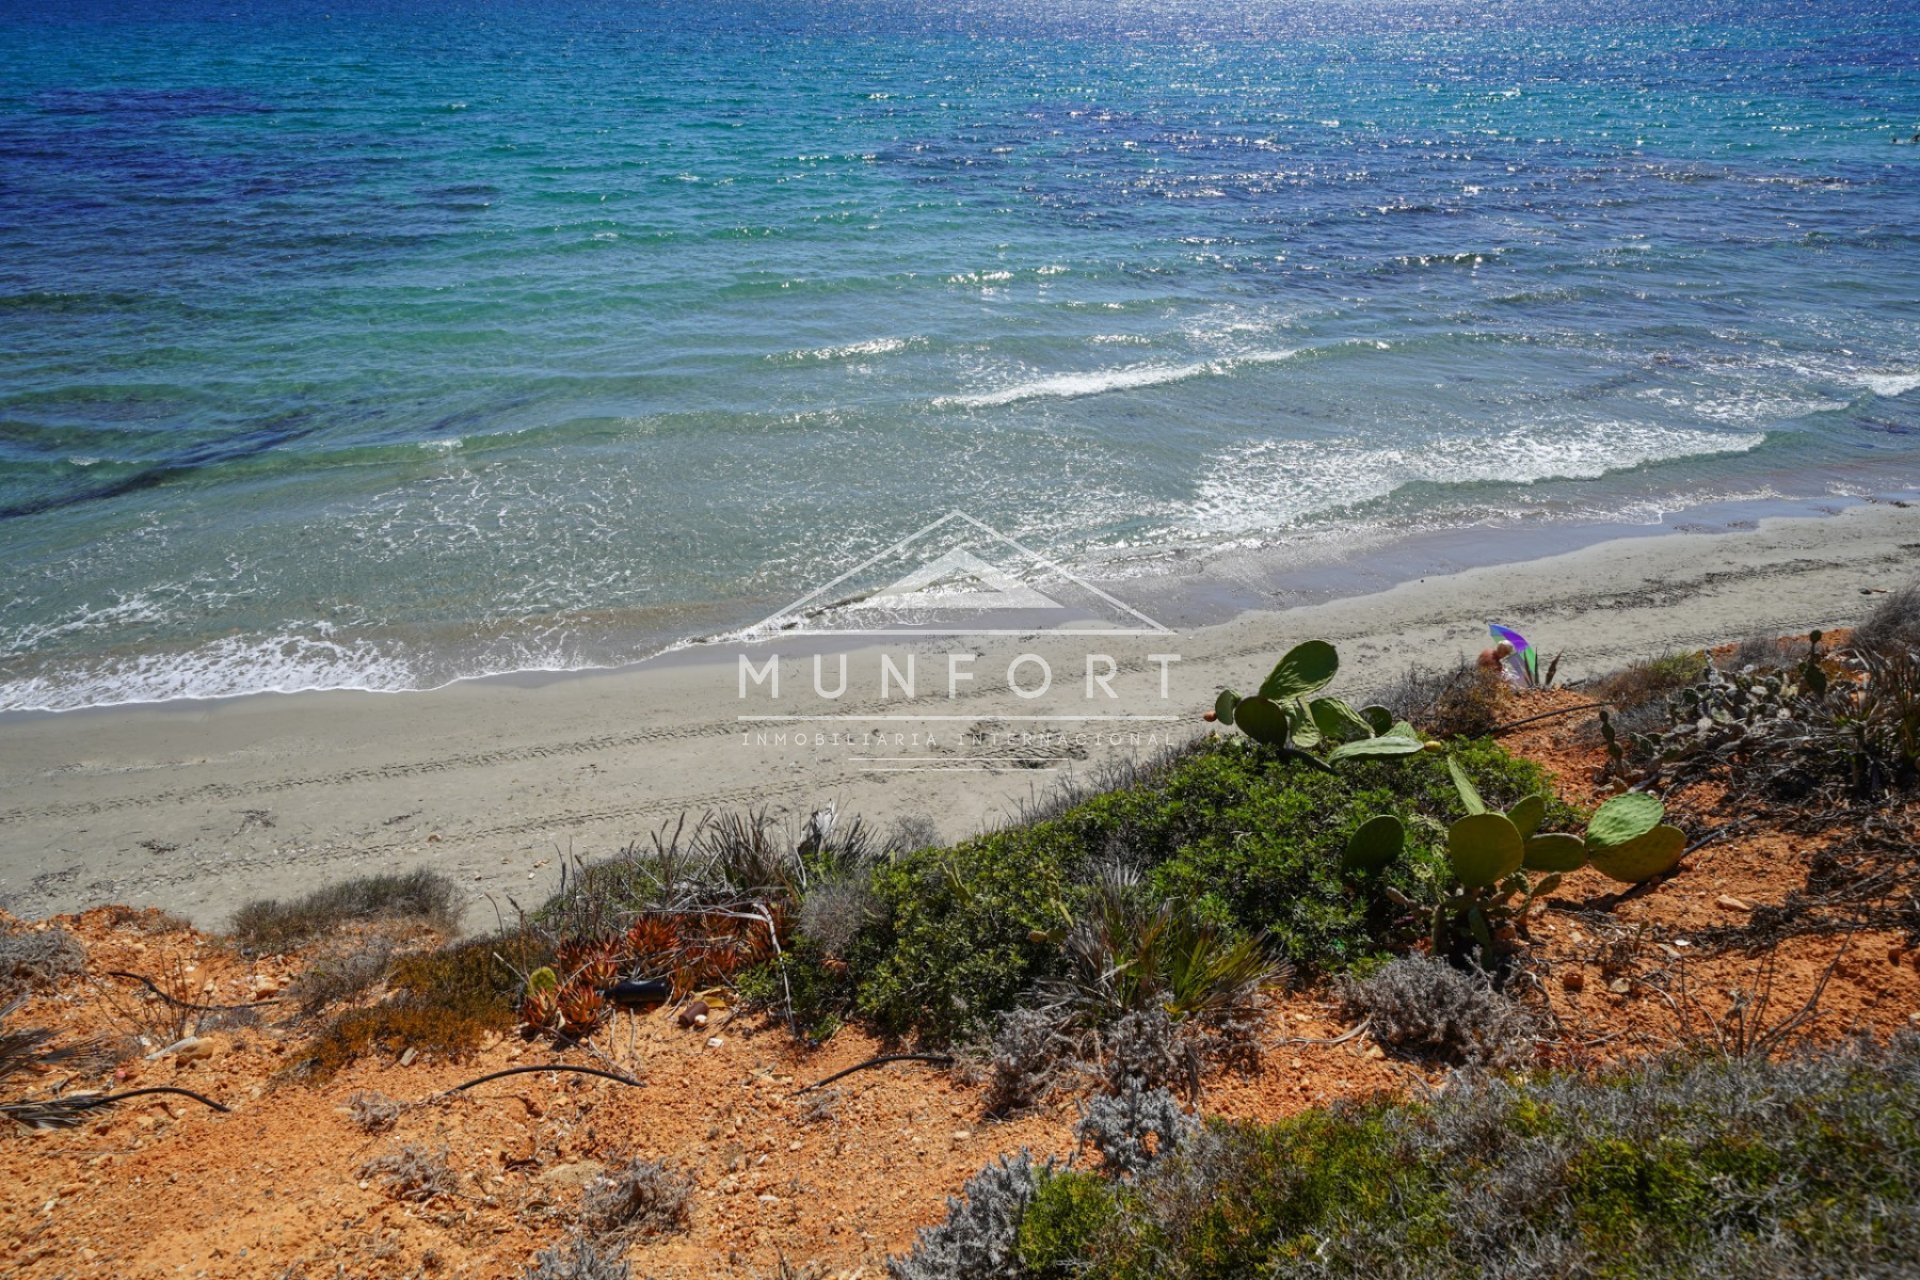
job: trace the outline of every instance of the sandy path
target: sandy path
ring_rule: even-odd
[[[827,799],[885,824],[905,815],[925,816],[949,839],[993,821],[1072,774],[1192,732],[1220,684],[1250,687],[1288,644],[1315,635],[1340,643],[1345,668],[1337,689],[1356,694],[1392,678],[1409,662],[1443,662],[1481,647],[1487,618],[1519,625],[1548,653],[1564,650],[1563,678],[1580,678],[1642,655],[1753,633],[1787,633],[1852,621],[1920,569],[1920,509],[1872,503],[1831,518],[1768,520],[1756,531],[1624,539],[1553,558],[1407,583],[1388,591],[1158,637],[1100,644],[1116,657],[1116,701],[1082,699],[1084,641],[1041,638],[976,645],[978,679],[945,698],[946,644],[919,642],[920,699],[880,701],[877,652],[852,654],[849,694],[832,704],[812,694],[810,662],[787,657],[780,703],[741,702],[735,653],[538,682],[485,681],[415,695],[332,693],[0,719],[0,906],[29,915],[114,901],[166,907],[211,925],[251,897],[293,894],[352,873],[432,865],[470,886],[479,916],[545,896],[565,854],[603,855],[684,811],[763,803],[802,812]],[[1001,675],[1009,658],[1026,649],[1045,655],[1058,675],[1047,697],[1015,698]],[[1091,712],[1174,718],[1041,726],[991,718]],[[833,722],[741,724],[742,710],[845,716]],[[1176,652],[1164,701],[1152,652]],[[1003,732],[1043,726],[1069,732],[1026,743]],[[852,735],[851,741],[793,744],[801,731]]]

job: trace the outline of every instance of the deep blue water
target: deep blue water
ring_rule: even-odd
[[[595,3],[26,5],[0,0],[0,710],[316,686],[424,687],[487,671],[608,664],[754,619],[956,505],[1071,564],[1120,574],[1169,550],[1311,546],[1486,523],[1642,521],[1716,498],[1871,493],[1920,484],[1920,144],[1920,15],[1911,4],[1433,3]]]

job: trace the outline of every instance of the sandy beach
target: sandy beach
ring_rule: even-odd
[[[165,907],[212,927],[249,898],[292,895],[352,874],[432,866],[470,889],[469,925],[546,896],[567,856],[600,857],[686,813],[762,804],[800,816],[828,801],[883,828],[907,816],[927,819],[948,840],[1001,820],[1068,778],[1203,730],[1199,715],[1222,685],[1252,686],[1284,647],[1315,635],[1338,643],[1345,665],[1336,689],[1357,696],[1415,664],[1442,664],[1481,648],[1487,618],[1519,626],[1576,681],[1640,656],[1747,635],[1846,624],[1920,567],[1920,509],[1875,502],[1826,518],[1777,518],[1752,531],[1622,539],[1551,558],[1405,583],[1387,591],[1185,631],[1116,657],[1114,683],[1126,722],[1034,721],[1080,714],[1082,639],[1004,637],[972,648],[981,677],[943,696],[945,642],[884,651],[921,659],[922,696],[909,704],[877,697],[878,652],[851,654],[849,693],[831,704],[814,695],[806,655],[782,654],[782,721],[746,721],[737,650],[706,651],[609,673],[474,682],[425,693],[279,695],[0,719],[0,906],[28,916],[117,902]],[[996,673],[1021,652],[1043,654],[1060,674],[1045,697],[1016,697]],[[1148,661],[1144,649],[1179,654],[1178,663]]]

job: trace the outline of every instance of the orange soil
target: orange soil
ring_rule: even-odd
[[[664,1159],[693,1173],[697,1183],[691,1231],[631,1248],[636,1277],[770,1276],[781,1260],[814,1275],[883,1277],[885,1257],[944,1214],[944,1198],[999,1152],[1072,1153],[1072,1100],[1006,1122],[983,1119],[980,1093],[932,1065],[901,1063],[859,1073],[837,1084],[837,1115],[816,1117],[798,1088],[883,1050],[851,1028],[811,1051],[755,1018],[683,1031],[669,1012],[619,1017],[595,1039],[603,1059],[572,1051],[566,1061],[626,1069],[646,1077],[643,1089],[583,1077],[522,1075],[404,1112],[392,1133],[366,1136],[344,1114],[349,1096],[367,1089],[412,1102],[491,1070],[552,1060],[549,1047],[504,1038],[463,1061],[360,1061],[321,1087],[277,1080],[310,1029],[284,1025],[286,1005],[264,1004],[262,1025],[213,1034],[214,1055],[192,1062],[135,1060],[112,1088],[175,1083],[227,1102],[233,1113],[219,1116],[182,1097],[141,1098],[69,1130],[0,1134],[0,1273],[50,1277],[518,1276],[534,1252],[565,1237],[585,1180],[632,1154]],[[1690,954],[1690,932],[1730,921],[1801,886],[1813,839],[1770,832],[1703,847],[1667,882],[1613,903],[1618,887],[1590,870],[1574,874],[1533,922],[1529,969],[1546,992],[1563,1035],[1547,1056],[1562,1063],[1607,1060],[1673,1046],[1727,1009],[1729,989],[1754,989],[1761,960],[1733,953],[1706,961]],[[168,972],[187,965],[205,1003],[243,1002],[283,989],[303,967],[299,956],[250,961],[157,914],[106,908],[58,920],[88,946],[91,975],[37,995],[11,1022],[59,1029],[63,1038],[123,1034],[159,1011],[103,971]],[[1389,1058],[1363,1037],[1340,1045],[1315,1044],[1347,1029],[1326,993],[1272,993],[1260,1070],[1208,1079],[1202,1105],[1209,1114],[1267,1119],[1330,1102],[1441,1082],[1444,1073]],[[1920,1018],[1920,969],[1899,934],[1856,935],[1830,979],[1811,1031],[1824,1039],[1866,1029],[1883,1036]],[[1510,735],[1511,746],[1555,770],[1567,798],[1591,802],[1600,754],[1580,732],[1591,712],[1541,722]],[[367,1159],[407,1142],[446,1148],[459,1190],[423,1204],[398,1203],[359,1173]],[[1793,1014],[1842,946],[1832,937],[1793,940],[1778,950],[1769,1024]],[[1582,701],[1557,690],[1515,698],[1514,717]],[[1576,917],[1568,908],[1611,905],[1603,918]],[[62,1081],[56,1072],[29,1090],[42,1097]],[[1689,813],[1690,830],[1713,826],[1711,814]]]

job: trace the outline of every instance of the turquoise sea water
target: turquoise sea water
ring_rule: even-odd
[[[0,0],[0,710],[301,688],[422,688],[485,672],[613,664],[753,620],[954,506],[1074,566],[1119,575],[1187,551],[1302,546],[1491,523],[1641,522],[1719,498],[1871,493],[1920,484],[1920,145],[1897,145],[1920,130],[1920,11],[1904,3],[1207,3],[543,2],[26,5]]]

